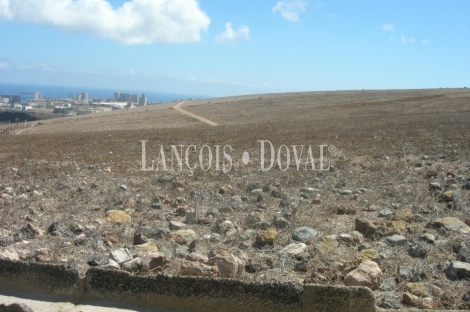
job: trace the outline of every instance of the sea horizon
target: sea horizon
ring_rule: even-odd
[[[114,98],[114,92],[120,92],[132,94],[136,94],[140,97],[144,93],[149,103],[171,102],[183,99],[199,99],[208,98],[211,96],[207,96],[179,93],[170,93],[150,91],[129,89],[119,89],[79,86],[64,86],[53,85],[25,83],[0,82],[0,95],[20,95],[23,103],[32,97],[28,93],[41,92],[44,99],[49,98],[54,98],[58,99],[63,98],[74,98],[79,94],[83,92],[87,92],[90,100],[94,98],[104,98],[102,99]]]

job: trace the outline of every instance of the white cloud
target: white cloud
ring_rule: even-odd
[[[307,5],[308,4],[304,1],[300,0],[296,0],[292,1],[288,1],[290,2],[282,1],[278,2],[272,9],[273,14],[274,13],[279,13],[285,19],[291,22],[296,22],[300,19],[299,15],[304,12],[305,12]],[[317,7],[322,5],[317,3]]]
[[[23,23],[32,23],[51,26],[73,32],[85,33],[113,40],[120,43],[127,44],[174,43],[194,42],[201,40],[201,32],[207,30],[210,23],[210,19],[205,12],[201,11],[197,0],[129,0],[115,10],[108,0],[0,0],[0,21],[7,21]]]
[[[394,25],[389,23],[387,24],[382,25],[382,29],[385,31],[390,31],[388,32],[394,31]]]
[[[0,58],[0,69],[8,69],[10,66],[9,62],[7,62],[7,61]]]
[[[18,66],[17,69],[22,70],[45,71],[50,71],[48,72],[55,71],[55,69],[54,68],[40,61],[34,60],[25,65]]]
[[[225,30],[220,34],[216,37],[216,41],[220,43],[230,44],[234,44],[239,40],[243,39],[245,40],[249,40],[250,38],[250,31],[249,27],[244,25],[240,26],[237,30],[234,30],[231,23],[227,22],[225,25]]]
[[[402,43],[402,44],[406,44],[408,43],[412,44],[415,43],[416,40],[413,38],[406,38],[406,37],[402,35],[400,38]]]

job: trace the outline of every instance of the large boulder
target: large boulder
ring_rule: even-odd
[[[358,268],[347,274],[344,279],[345,286],[364,286],[373,289],[373,290],[378,289],[383,274],[380,268],[377,263],[372,261],[368,260],[361,263]]]

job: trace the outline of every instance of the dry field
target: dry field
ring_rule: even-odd
[[[163,268],[157,267],[158,274],[188,274],[188,261],[195,265],[211,267],[211,259],[188,260],[188,253],[192,251],[202,258],[219,246],[229,251],[226,257],[234,257],[243,264],[244,270],[235,274],[237,278],[256,281],[280,281],[343,284],[346,276],[366,258],[378,262],[382,275],[378,283],[368,285],[376,291],[378,305],[385,307],[407,306],[462,309],[470,308],[470,268],[457,276],[449,268],[458,261],[464,265],[470,261],[470,216],[468,197],[470,186],[470,91],[466,89],[434,89],[430,90],[352,91],[271,94],[189,101],[180,106],[192,113],[216,122],[219,126],[209,126],[172,109],[172,104],[45,121],[19,134],[0,137],[0,195],[0,256],[9,254],[22,260],[60,262],[83,271],[88,268],[87,261],[98,252],[110,257],[110,252],[125,247],[134,248],[134,233],[146,225],[145,246],[154,246],[169,259]],[[162,168],[160,153],[164,153],[169,168],[172,152],[171,145],[183,145],[183,153],[189,145],[189,164],[198,166],[191,171],[186,164],[166,175]],[[272,141],[276,158],[281,145],[280,162],[267,171],[260,171],[260,140]],[[173,220],[185,223],[185,212],[193,210],[197,204],[207,224],[170,224]],[[300,227],[310,227],[318,233],[301,241],[293,239],[293,231]],[[159,171],[142,171],[142,140],[146,140],[147,168],[154,159]],[[295,257],[281,255],[280,251],[292,242],[302,249]],[[294,146],[305,145],[298,170],[294,164]],[[320,145],[324,145],[324,165],[331,164],[331,170],[319,170]],[[120,211],[131,218],[117,221],[110,217],[110,211]],[[216,170],[216,145],[220,145],[219,170],[225,165],[228,171]],[[305,164],[309,145],[316,165]],[[231,166],[222,153],[225,145],[230,146]],[[442,225],[438,218],[453,217],[453,226]],[[194,230],[195,238],[191,233],[175,234],[180,227]],[[198,156],[203,145],[203,165],[209,170],[201,170]],[[33,232],[27,223],[42,229],[43,235]],[[53,236],[48,230],[53,222],[58,222]],[[291,164],[286,166],[286,148],[289,148]],[[214,159],[210,167],[208,163],[208,146]],[[246,165],[241,156],[248,152],[250,160]]]

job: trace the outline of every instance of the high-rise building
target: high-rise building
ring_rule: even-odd
[[[114,95],[114,100],[119,101],[121,92],[115,92]]]
[[[139,98],[139,106],[147,106],[147,97],[146,99],[145,94],[142,94],[142,97]]]
[[[34,100],[38,101],[39,99],[39,101],[43,99],[42,94],[41,92],[37,91],[35,92],[34,93]]]
[[[21,96],[19,95],[12,95],[11,98],[11,102],[12,104],[17,103],[21,103]]]
[[[89,101],[89,96],[88,92],[83,92],[82,94],[81,92],[82,101],[87,102]]]
[[[130,94],[129,97],[129,102],[132,103],[137,104],[139,102],[139,98],[138,95],[134,94]]]

